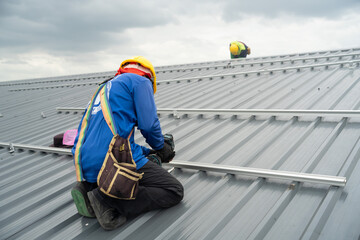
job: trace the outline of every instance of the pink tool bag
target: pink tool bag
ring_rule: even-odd
[[[76,129],[70,129],[72,130],[68,130],[64,133],[63,140],[63,145],[69,146],[73,146],[74,144],[75,139],[77,135],[78,130]]]

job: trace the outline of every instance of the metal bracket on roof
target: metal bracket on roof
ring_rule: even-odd
[[[180,116],[179,116],[177,111],[175,110],[174,109],[173,113],[172,113],[175,119],[180,119]]]
[[[355,61],[350,61],[348,65],[348,68],[351,70],[353,70],[357,67],[358,63],[353,62]]]
[[[9,146],[9,153],[12,154],[16,151],[15,150],[14,147],[12,143],[10,143]]]

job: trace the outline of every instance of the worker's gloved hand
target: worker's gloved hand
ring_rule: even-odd
[[[175,155],[175,151],[173,151],[170,145],[165,142],[164,143],[164,147],[160,150],[158,150],[156,154],[161,158],[162,163],[167,163],[171,161],[174,157]]]
[[[171,161],[174,158],[175,154],[174,148],[175,148],[173,137],[171,134],[165,134],[164,137],[164,146],[161,150],[157,150],[156,153],[161,159],[161,160],[163,163],[167,163]]]

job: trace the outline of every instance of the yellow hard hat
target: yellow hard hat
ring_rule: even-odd
[[[236,55],[240,54],[239,53],[239,48],[235,43],[231,43],[233,44],[230,44],[230,50],[231,54]]]
[[[155,93],[157,89],[156,88],[156,76],[154,68],[150,61],[145,58],[146,57],[140,56],[135,56],[135,57],[125,60],[121,63],[120,68],[122,68],[128,63],[137,63],[146,68],[149,69],[152,75],[152,79],[154,93]]]

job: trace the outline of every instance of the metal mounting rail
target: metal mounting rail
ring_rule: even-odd
[[[202,171],[216,172],[230,174],[236,174],[256,177],[277,179],[304,182],[323,184],[342,187],[346,185],[346,178],[337,176],[321,175],[314,174],[284,171],[263,169],[255,168],[243,167],[224,165],[204,163],[200,163],[180,161],[172,161],[172,162],[164,164],[170,167],[185,169],[190,169]],[[8,143],[0,142],[1,147],[10,147],[10,152],[14,152],[14,148],[25,150],[37,151],[47,153],[52,153],[66,155],[71,155],[71,149],[65,149],[52,147],[48,147],[29,145],[12,143]]]
[[[242,114],[262,116],[264,115],[267,116],[300,116],[298,117],[309,116],[324,117],[328,116],[347,117],[360,117],[360,110],[308,110],[286,109],[196,109],[174,108],[159,108],[157,113],[165,113],[177,115],[181,113],[184,114],[193,114],[191,113],[200,114],[229,114],[233,115]]]
[[[47,153],[53,153],[63,155],[71,155],[71,149],[60,148],[52,147],[40,146],[34,145],[22,144],[12,143],[0,142],[0,147],[9,147],[10,149],[10,151],[14,151],[15,147],[17,149],[25,150],[36,151]]]
[[[236,59],[225,61],[216,65],[206,65],[190,67],[182,68],[172,68],[163,70],[159,70],[156,72],[165,72],[183,70],[192,70],[199,69],[212,68],[227,67],[230,62],[230,66],[246,65],[261,64],[277,63],[301,61],[312,60],[326,59],[335,58],[339,58],[352,56],[356,56],[360,55],[360,52],[356,52],[358,53],[344,54],[334,55],[320,56],[300,57],[296,58],[276,59],[260,61],[246,61],[246,62]]]
[[[85,111],[85,108],[75,107],[56,107],[56,110],[60,112],[80,112]]]
[[[99,80],[98,82],[85,82],[75,83],[59,85],[40,86],[38,87],[23,88],[15,89],[9,89],[8,91],[12,92],[13,91],[33,90],[49,89],[62,88],[68,87],[70,88],[74,87],[85,86],[89,85],[89,86],[93,85],[97,85],[99,84]]]
[[[181,168],[198,170],[203,171],[215,172],[231,174],[251,176],[256,177],[278,179],[295,181],[302,182],[307,182],[323,184],[328,184],[334,186],[338,186],[342,187],[346,185],[346,178],[344,177],[324,175],[313,174],[305,173],[274,170],[263,169],[246,167],[241,167],[225,165],[203,163],[178,161],[173,161],[165,165],[177,168]]]
[[[157,112],[161,114],[172,114],[176,116],[180,114],[214,114],[218,115],[223,114],[237,115],[242,114],[246,115],[269,116],[297,116],[301,117],[305,116],[328,117],[360,117],[360,110],[308,110],[286,109],[209,109],[175,108],[158,108]],[[85,108],[65,107],[57,107],[56,110],[62,112],[80,112],[85,111]]]
[[[162,83],[175,82],[186,81],[207,79],[212,79],[215,77],[219,77],[232,76],[241,75],[258,74],[258,75],[266,73],[272,74],[274,72],[280,72],[278,71],[285,72],[291,70],[295,70],[299,71],[302,69],[306,68],[327,67],[334,65],[340,65],[351,64],[352,67],[359,63],[360,59],[358,60],[343,61],[337,62],[328,63],[316,64],[297,66],[295,66],[280,68],[267,69],[257,70],[242,72],[237,72],[222,74],[213,75],[201,76],[186,78],[173,79],[165,80],[161,80],[157,81],[158,84]]]
[[[108,72],[90,73],[87,74],[69,75],[55,77],[37,78],[31,79],[27,79],[16,81],[11,81],[5,82],[0,84],[0,86],[6,86],[25,85],[29,85],[38,84],[59,82],[68,81],[77,81],[85,79],[94,78],[98,77],[99,78],[107,78],[114,75],[117,71],[106,71]]]

